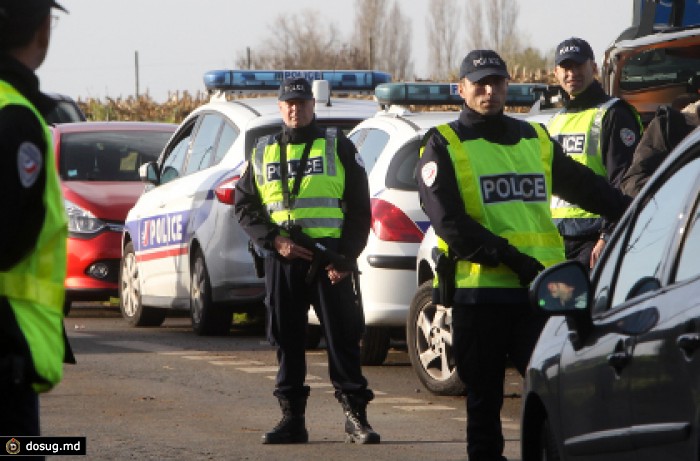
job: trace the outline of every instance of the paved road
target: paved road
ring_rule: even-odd
[[[42,428],[44,435],[86,436],[88,456],[74,459],[233,460],[443,460],[465,459],[465,414],[463,398],[433,396],[422,387],[411,368],[405,350],[392,349],[386,364],[379,367],[366,367],[364,371],[377,396],[368,409],[370,421],[383,438],[380,446],[357,446],[343,444],[343,416],[328,380],[325,350],[308,351],[308,381],[312,388],[307,415],[310,444],[298,446],[263,446],[259,442],[262,433],[274,426],[280,414],[271,393],[277,368],[273,349],[265,341],[259,328],[234,328],[230,337],[197,337],[191,331],[188,318],[168,318],[162,328],[136,329],[128,327],[115,309],[76,307],[65,322],[78,362],[77,366],[67,366],[64,381],[50,393],[42,396]],[[506,454],[510,460],[519,460],[519,413],[522,382],[515,372],[509,372],[505,392],[507,396],[503,419],[507,439]]]

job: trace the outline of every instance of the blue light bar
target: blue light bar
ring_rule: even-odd
[[[207,91],[264,91],[277,90],[285,78],[292,77],[303,77],[310,81],[317,80],[328,80],[331,90],[340,90],[354,92],[365,91],[373,91],[378,84],[386,83],[391,81],[391,76],[387,73],[375,71],[345,70],[215,70],[204,73],[204,83]]]
[[[418,82],[416,83],[386,83],[377,86],[375,90],[375,98],[379,104],[386,105],[461,105],[463,101],[458,92],[458,85],[455,83],[436,83]]]
[[[387,83],[378,85],[375,91],[375,98],[381,105],[461,105],[464,101],[458,91],[458,83],[439,83],[417,82],[415,83]],[[531,106],[539,97],[537,90],[541,91],[548,86],[544,84],[522,83],[509,83],[505,106]]]

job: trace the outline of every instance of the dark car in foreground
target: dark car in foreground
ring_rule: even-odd
[[[526,378],[522,415],[522,439],[523,460],[700,460],[700,130],[695,130],[674,150],[636,198],[619,223],[600,260],[589,277],[582,265],[570,261],[547,269],[532,284],[530,291],[533,306],[551,316],[532,355]]]
[[[176,128],[174,124],[135,122],[77,122],[58,124],[50,128],[53,135],[57,165],[69,221],[68,226],[66,297],[65,311],[69,311],[72,301],[94,301],[107,300],[118,295],[118,278],[121,255],[121,238],[127,213],[145,189],[139,178],[138,168],[144,163],[155,160]]]

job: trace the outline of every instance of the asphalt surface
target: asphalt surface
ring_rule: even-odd
[[[328,377],[325,351],[321,349],[307,352],[307,381],[313,387],[306,415],[311,442],[303,445],[268,446],[260,444],[260,437],[277,423],[281,414],[272,393],[277,366],[274,351],[265,340],[261,325],[235,326],[228,337],[199,337],[192,333],[187,317],[168,318],[161,328],[131,328],[120,318],[118,309],[91,306],[74,308],[64,321],[79,364],[66,366],[64,380],[51,392],[42,396],[42,434],[48,436],[85,436],[87,440],[87,457],[56,456],[49,459],[253,460],[448,460],[466,459],[465,430],[466,421],[463,397],[436,397],[423,388],[411,368],[407,354],[400,345],[392,349],[385,365],[363,369],[377,396],[368,408],[369,421],[382,436],[381,445],[361,446],[344,443],[342,410],[334,398]],[[519,460],[519,417],[522,380],[513,370],[509,370],[505,390],[506,400],[502,416],[508,460]]]

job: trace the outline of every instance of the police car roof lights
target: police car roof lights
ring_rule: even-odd
[[[438,83],[417,82],[413,83],[386,83],[377,86],[374,93],[376,101],[381,105],[439,105],[462,104],[463,100],[459,95],[456,83]]]
[[[369,92],[374,90],[377,85],[391,81],[391,75],[384,72],[364,70],[214,70],[204,73],[204,83],[207,90],[211,92],[220,91],[270,91],[277,90],[285,78],[294,77],[302,77],[312,82],[316,80],[325,80],[329,82],[331,90],[350,92]]]
[[[460,105],[464,102],[458,91],[458,83],[452,83],[412,82],[414,83],[387,83],[378,85],[375,91],[375,98],[378,103],[383,106],[398,105],[402,106],[411,105]],[[544,89],[548,85],[537,83],[509,83],[505,106],[532,106],[539,98],[539,89]]]

